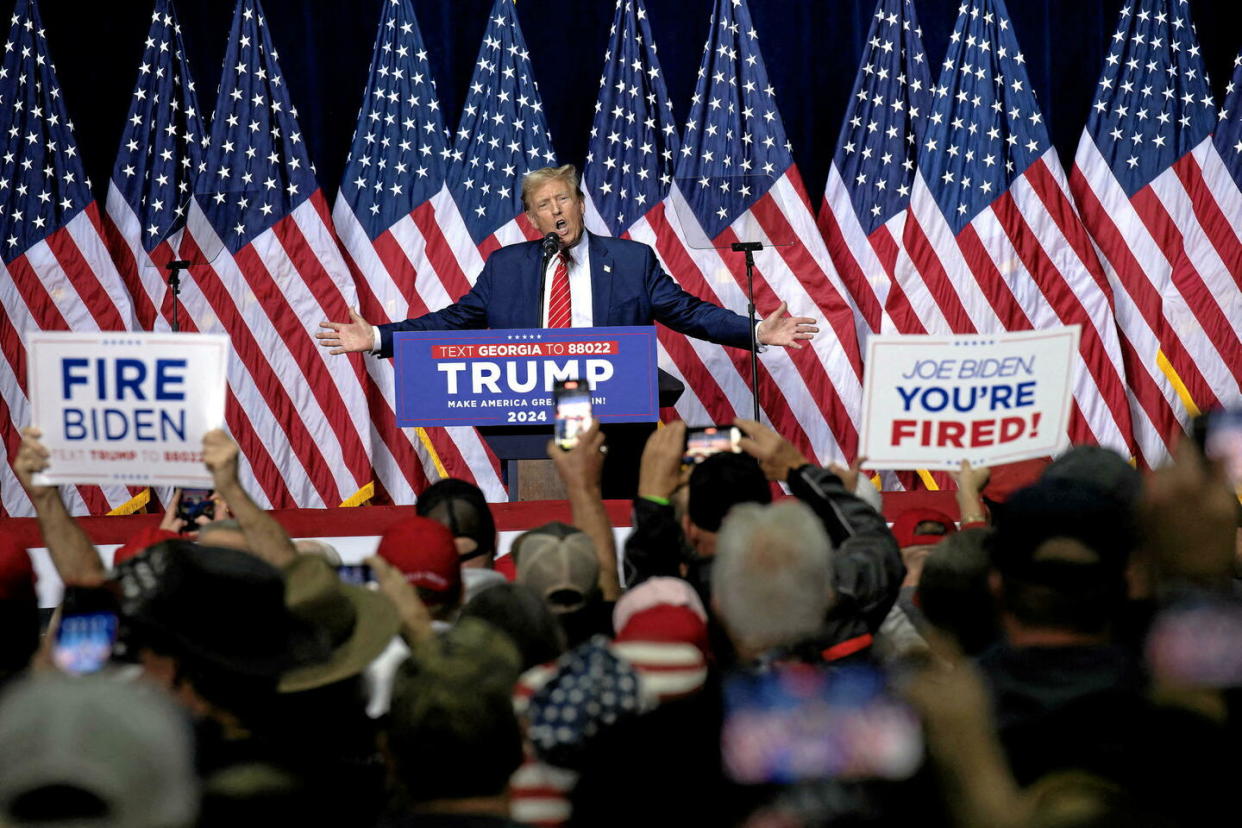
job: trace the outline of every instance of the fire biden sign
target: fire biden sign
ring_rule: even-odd
[[[956,469],[964,459],[975,465],[992,465],[1053,454],[1064,448],[1079,337],[1078,325],[1048,330],[988,335],[934,336],[872,336],[868,342],[860,452],[872,467],[891,469],[915,468]]]
[[[29,386],[32,423],[43,431],[42,441],[50,453],[49,466],[38,481],[46,486],[70,483],[119,483],[139,485],[210,485],[211,479],[202,462],[201,439],[206,430],[223,426],[229,344],[225,335],[126,332],[74,333],[37,332],[27,336]]]

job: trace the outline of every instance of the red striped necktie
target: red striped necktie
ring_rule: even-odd
[[[547,328],[564,328],[571,327],[571,308],[570,285],[568,269],[569,256],[563,250],[558,256],[549,297]]]

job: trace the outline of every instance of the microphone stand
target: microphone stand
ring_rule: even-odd
[[[166,266],[168,273],[168,282],[172,297],[172,309],[171,330],[179,333],[179,315],[178,311],[180,283],[180,271],[188,269],[191,261],[180,259],[169,260]]]
[[[735,252],[744,253],[745,257],[747,283],[748,315],[751,343],[750,353],[751,371],[751,384],[753,411],[753,419],[758,422],[760,418],[758,383],[758,368],[757,351],[758,345],[756,331],[757,326],[753,284],[754,252],[763,249],[763,244],[759,242],[732,242],[731,249]]]

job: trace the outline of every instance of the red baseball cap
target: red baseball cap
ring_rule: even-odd
[[[376,554],[401,571],[409,582],[424,592],[424,600],[435,601],[434,596],[441,595],[444,601],[450,600],[453,593],[460,593],[461,581],[459,558],[452,532],[440,523],[425,517],[412,517],[392,525],[383,533]]]
[[[891,530],[901,549],[917,545],[934,545],[958,531],[954,519],[946,513],[931,508],[914,508],[902,512],[893,523]],[[917,529],[921,523],[937,523],[944,526],[944,533],[918,533]]]
[[[156,527],[149,527],[140,531],[114,551],[112,566],[115,567],[125,561],[136,556],[148,548],[162,541],[174,539],[181,537],[178,533]]]

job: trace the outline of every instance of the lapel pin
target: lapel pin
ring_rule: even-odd
[[[605,265],[604,264],[603,269],[605,273],[610,273],[611,271],[611,266],[609,265]]]

